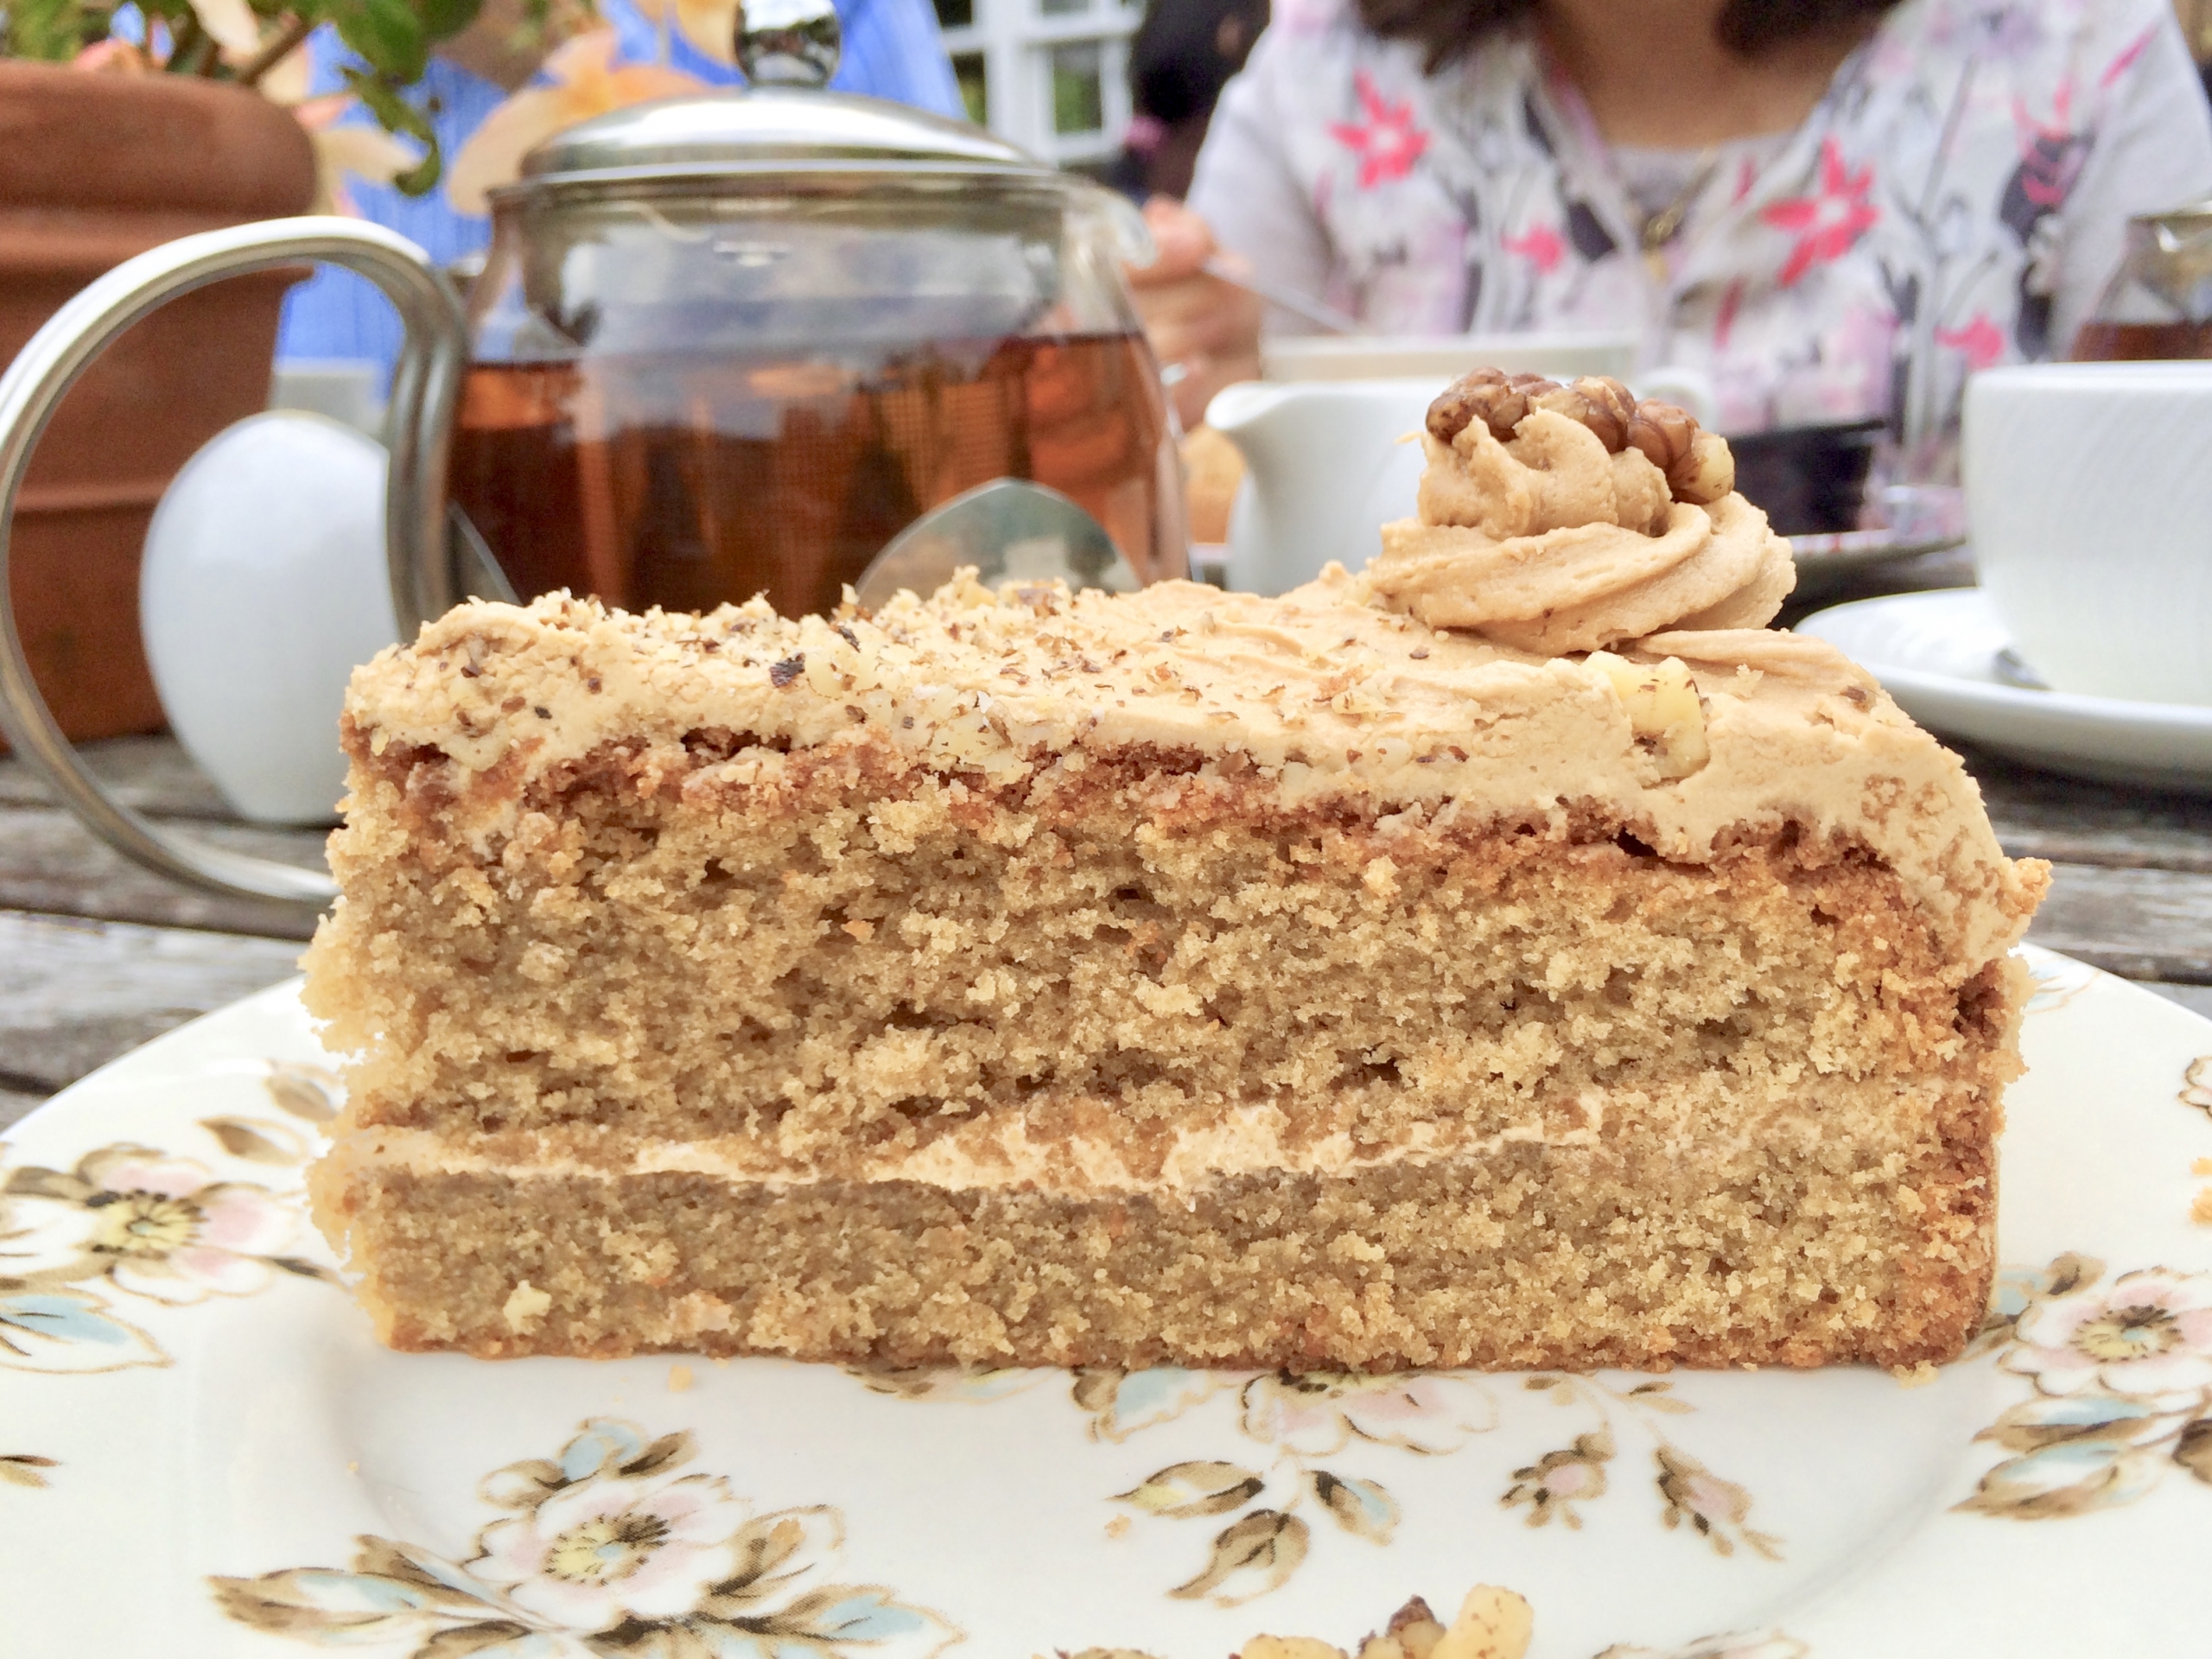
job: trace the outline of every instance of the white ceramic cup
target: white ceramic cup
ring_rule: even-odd
[[[1981,584],[2012,635],[2015,650],[2055,690],[2152,702],[2212,704],[2212,362],[2045,364],[1992,369],[1971,378],[1966,390],[1962,456],[1967,518]]]

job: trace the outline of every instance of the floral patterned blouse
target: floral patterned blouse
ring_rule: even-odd
[[[1350,0],[1276,0],[1273,23],[1220,103],[1190,198],[1223,243],[1271,274],[1394,334],[1636,329],[1644,361],[1700,367],[1714,376],[1723,430],[1889,415],[1909,441],[1946,448],[1967,373],[1993,364],[2060,355],[2120,261],[2127,217],[2212,194],[2212,118],[2168,0],[1905,0],[1839,71],[1821,102],[1797,130],[1679,160],[1681,175],[1701,180],[1656,273],[1640,249],[1655,153],[1610,150],[1577,93],[1526,32],[1509,33],[1431,78],[1413,44],[1380,41],[1359,28]]]

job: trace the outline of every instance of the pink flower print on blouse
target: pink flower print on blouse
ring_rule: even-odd
[[[1359,123],[1331,123],[1331,135],[1360,156],[1359,185],[1363,189],[1405,177],[1428,147],[1429,137],[1415,124],[1411,99],[1392,104],[1382,97],[1368,72],[1361,69],[1354,76],[1355,90],[1366,119]]]
[[[1566,245],[1557,231],[1549,225],[1537,224],[1520,236],[1502,238],[1502,245],[1507,251],[1528,259],[1539,274],[1548,276],[1556,269],[1565,255]]]
[[[2156,29],[2145,29],[2116,55],[2100,77],[2100,89],[2107,89],[2135,64],[2149,44],[2156,32]]]
[[[1936,328],[1935,337],[1939,345],[1961,353],[1968,370],[1975,372],[1998,363],[2004,355],[2006,343],[2004,334],[1985,312],[1977,312],[1965,326],[1955,328]]]
[[[1823,140],[1821,156],[1821,187],[1818,194],[1777,202],[1761,210],[1761,220],[1781,230],[1796,233],[1797,239],[1779,276],[1783,287],[1794,286],[1814,266],[1836,260],[1850,251],[1879,217],[1879,210],[1866,200],[1874,179],[1871,163],[1853,173],[1847,168],[1836,139],[1830,137]]]

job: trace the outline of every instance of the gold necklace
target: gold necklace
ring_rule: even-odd
[[[1700,154],[1692,177],[1675,197],[1657,211],[1644,217],[1638,233],[1641,255],[1655,283],[1665,288],[1670,278],[1664,251],[1680,232],[1692,206],[1711,180],[1717,164],[1717,146],[1707,146]]]

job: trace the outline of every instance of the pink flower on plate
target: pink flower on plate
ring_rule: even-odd
[[[1410,99],[1393,103],[1383,98],[1369,73],[1362,69],[1354,73],[1355,91],[1365,118],[1362,122],[1331,124],[1331,135],[1360,156],[1359,185],[1363,189],[1405,177],[1427,148],[1430,136],[1416,125]]]
[[[105,1276],[123,1291],[174,1305],[195,1304],[211,1294],[246,1295],[260,1291],[270,1280],[269,1259],[293,1243],[300,1221],[294,1204],[264,1188],[245,1183],[211,1181],[209,1171],[194,1161],[142,1147],[118,1145],[91,1154],[71,1173],[24,1169],[10,1179],[0,1232],[0,1276],[60,1284]]]
[[[1241,1426],[1250,1437],[1306,1457],[1332,1456],[1356,1438],[1430,1454],[1454,1451],[1470,1437],[1496,1426],[1496,1403],[1477,1382],[1447,1374],[1387,1376],[1269,1373],[1253,1378],[1243,1390]]]
[[[645,1621],[675,1619],[695,1611],[713,1586],[740,1576],[735,1539],[747,1520],[747,1508],[721,1477],[691,1475],[668,1481],[613,1478],[586,1481],[554,1493],[531,1511],[486,1529],[479,1540],[480,1554],[467,1568],[481,1581],[503,1587],[515,1605],[566,1630],[588,1633],[608,1630],[630,1618]]]
[[[2212,1389],[2212,1276],[2151,1268],[2123,1274],[2112,1284],[2037,1302],[2017,1321],[2015,1344],[2004,1360],[2007,1369],[2031,1377],[2045,1395],[2071,1395],[2093,1387],[2123,1395],[2153,1396]]]

